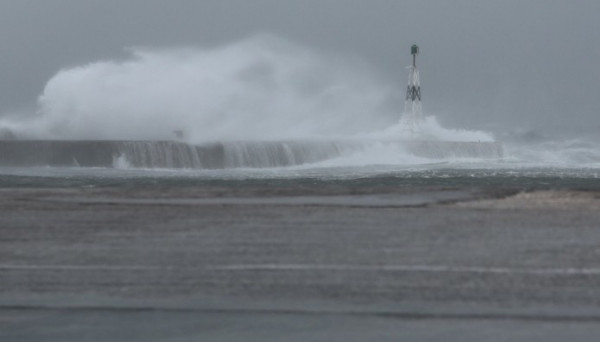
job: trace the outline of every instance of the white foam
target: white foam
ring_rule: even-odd
[[[415,132],[408,132],[400,119],[402,104],[398,89],[377,78],[366,66],[338,55],[319,53],[270,35],[259,35],[234,43],[209,49],[192,47],[173,49],[132,49],[129,57],[123,60],[100,61],[60,71],[48,81],[39,100],[39,110],[34,118],[18,120],[13,117],[0,119],[0,128],[7,129],[18,137],[39,139],[174,140],[176,131],[182,131],[185,140],[192,143],[285,140],[360,140],[365,147],[321,164],[326,166],[375,165],[381,164],[408,165],[432,162],[411,155],[398,146],[385,143],[402,140],[493,141],[492,135],[486,132],[443,128],[433,116],[427,116]],[[125,158],[117,158],[114,166],[128,168]]]
[[[174,131],[181,130],[188,141],[198,142],[211,141],[297,139],[346,135],[386,126],[394,116],[393,108],[385,106],[394,89],[372,75],[366,66],[335,56],[320,54],[271,36],[264,35],[212,49],[191,48],[169,49],[133,49],[129,58],[121,61],[101,61],[78,67],[62,70],[49,80],[39,100],[39,112],[37,118],[21,123],[4,119],[0,127],[7,127],[19,136],[65,139],[128,139],[157,140],[175,138]]]
[[[374,75],[367,66],[340,56],[317,52],[269,35],[258,35],[242,41],[210,49],[197,48],[161,49],[132,49],[129,57],[124,60],[101,61],[60,71],[48,81],[40,98],[38,115],[32,119],[20,122],[14,118],[3,119],[0,124],[20,137],[67,139],[161,140],[175,138],[174,132],[181,130],[188,141],[197,142],[213,141],[336,138],[354,136],[367,136],[385,139],[397,139],[405,134],[399,121],[402,102],[396,89]],[[490,135],[483,132],[444,129],[433,117],[428,117],[421,125],[423,136],[440,140],[491,140]]]
[[[431,159],[416,156],[406,151],[403,145],[387,141],[379,141],[375,140],[362,143],[359,147],[351,150],[339,157],[326,160],[322,162],[310,165],[310,167],[333,167],[356,166],[383,165],[401,165],[405,166],[431,163]]]
[[[491,133],[476,130],[454,129],[445,128],[440,125],[435,116],[425,116],[423,121],[419,122],[415,130],[406,126],[405,122],[401,120],[385,129],[380,131],[370,132],[362,134],[358,134],[357,137],[387,140],[416,140],[467,141],[475,141],[490,142],[495,140]]]
[[[507,160],[517,164],[528,166],[548,166],[564,168],[579,168],[583,167],[594,168],[600,168],[600,143],[591,140],[581,139],[557,139],[530,143],[520,142],[516,143],[512,141],[504,145],[507,153]]]

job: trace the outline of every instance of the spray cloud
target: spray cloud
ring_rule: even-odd
[[[120,61],[102,61],[60,71],[48,81],[39,100],[37,117],[19,120],[7,118],[0,121],[0,129],[25,139],[135,140],[169,140],[175,138],[174,131],[183,131],[185,139],[192,143],[216,141],[319,139],[346,139],[350,138],[395,140],[410,139],[399,120],[401,113],[401,91],[376,78],[367,66],[338,55],[317,53],[309,49],[270,35],[257,35],[241,41],[211,49],[191,48],[167,49],[132,49],[129,57]],[[438,125],[434,117],[427,117],[421,128],[426,139],[493,141],[489,134],[482,132],[448,130]]]
[[[162,50],[134,49],[129,58],[123,61],[103,61],[60,71],[47,84],[39,100],[39,114],[32,122],[5,122],[1,124],[21,136],[39,138],[68,139],[143,139],[148,140],[171,139],[175,130],[183,130],[188,141],[197,142],[220,140],[291,139],[343,136],[370,129],[378,129],[390,124],[395,118],[387,103],[395,90],[374,79],[364,66],[354,65],[339,57],[319,55],[305,48],[268,35],[259,35],[236,43],[212,49],[186,48]]]

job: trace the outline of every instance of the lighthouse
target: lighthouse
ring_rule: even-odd
[[[411,54],[413,58],[413,62],[411,66],[408,67],[409,71],[408,85],[406,90],[406,94],[404,112],[400,120],[404,128],[412,133],[416,133],[419,132],[419,125],[422,120],[421,92],[419,72],[416,63],[416,57],[419,53],[419,48],[416,44],[411,46]]]

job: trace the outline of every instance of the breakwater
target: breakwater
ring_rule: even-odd
[[[235,168],[257,168],[280,167],[313,163],[364,151],[375,144],[399,147],[408,153],[427,158],[501,158],[503,154],[502,144],[495,142],[459,142],[437,141],[380,142],[364,141],[255,141],[221,142],[196,145],[175,141],[76,141],[54,140],[0,140],[0,166],[62,166],[107,167],[164,168],[214,169]]]

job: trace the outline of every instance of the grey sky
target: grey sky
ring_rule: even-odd
[[[366,60],[386,82],[396,82],[402,93],[406,79],[405,66],[410,63],[409,46],[416,41],[421,47],[420,65],[424,96],[424,112],[438,115],[442,123],[453,126],[480,127],[484,128],[493,126],[561,128],[600,131],[600,0],[500,0],[496,1],[466,0],[165,0],[0,0],[0,112],[6,113],[23,108],[33,107],[47,80],[60,69],[102,59],[123,57],[125,48],[133,46],[208,46],[232,42],[259,32],[269,32],[310,47]]]

